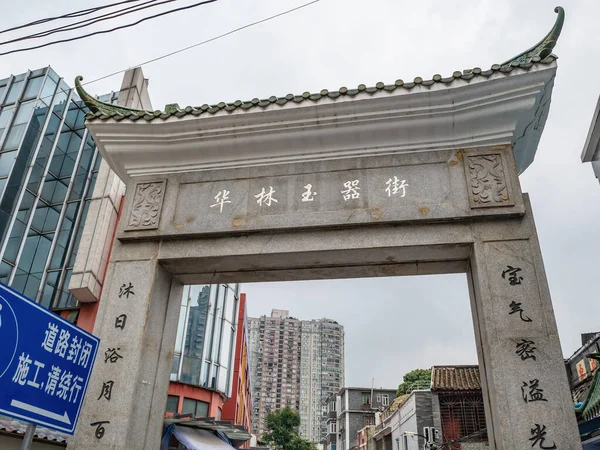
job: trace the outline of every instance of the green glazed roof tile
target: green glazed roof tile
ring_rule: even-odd
[[[563,7],[556,7],[557,18],[551,30],[539,43],[522,53],[501,64],[493,64],[489,70],[483,70],[477,66],[470,70],[456,71],[449,77],[443,77],[439,74],[435,74],[430,80],[417,77],[412,82],[406,83],[400,79],[389,85],[379,82],[374,86],[368,87],[363,83],[353,90],[343,86],[337,91],[331,91],[324,89],[316,93],[305,92],[300,95],[289,94],[284,97],[278,97],[272,96],[267,99],[260,99],[256,98],[245,102],[238,100],[232,103],[221,102],[216,105],[209,105],[205,104],[199,107],[188,106],[182,109],[178,104],[170,104],[166,106],[164,111],[150,111],[138,110],[119,106],[99,101],[84,90],[81,83],[83,79],[80,75],[75,80],[75,86],[79,95],[91,112],[85,115],[88,121],[113,119],[120,121],[127,119],[133,121],[143,118],[146,122],[157,119],[166,120],[173,116],[180,118],[190,114],[196,116],[204,114],[215,114],[221,111],[232,112],[238,109],[246,110],[257,107],[265,108],[273,104],[283,106],[289,102],[301,103],[308,101],[316,103],[325,98],[335,99],[341,96],[348,96],[353,97],[359,95],[372,94],[382,90],[392,92],[398,89],[411,90],[417,85],[428,87],[437,83],[450,84],[459,79],[468,81],[477,77],[488,77],[496,73],[508,74],[515,68],[527,70],[538,64],[547,65],[552,63],[557,58],[552,53],[563,26],[565,15]]]
[[[579,415],[580,419],[589,420],[600,415],[600,370],[597,369],[592,380],[591,385],[586,398],[582,405],[575,408],[577,414]],[[588,358],[592,358],[599,362],[600,362],[600,358],[597,354],[586,355]]]

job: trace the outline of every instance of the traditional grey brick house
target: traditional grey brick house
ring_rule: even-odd
[[[399,396],[388,409],[380,413],[373,438],[375,442],[375,450],[418,450],[423,449],[426,442],[423,436],[430,433],[424,429],[431,429],[434,425],[432,394],[429,390],[415,390],[408,394]]]
[[[357,447],[357,434],[359,430],[369,425],[375,425],[375,412],[384,410],[395,400],[396,389],[376,389],[356,387],[344,387],[339,392],[337,396],[337,423],[338,433],[336,450],[350,450]]]

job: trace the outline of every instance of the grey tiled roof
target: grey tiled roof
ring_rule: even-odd
[[[432,378],[431,391],[456,391],[477,390],[481,389],[479,366],[434,366],[432,369]]]

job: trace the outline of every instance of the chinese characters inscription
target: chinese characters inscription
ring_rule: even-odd
[[[125,327],[127,319],[127,315],[123,314],[121,314],[115,318],[115,328],[120,328],[122,331]]]
[[[122,359],[122,356],[116,351],[121,349],[119,348],[108,348],[108,349],[105,353],[105,363],[106,363],[110,361],[110,363],[115,363],[119,360],[117,359]]]
[[[357,192],[361,189],[359,186],[359,180],[354,180],[352,181],[347,181],[342,185],[347,189],[340,191],[343,196],[345,202],[351,199],[360,199],[360,192]]]
[[[547,401],[543,394],[544,390],[539,387],[539,379],[534,379],[527,382],[522,382],[521,390],[523,399],[525,403],[531,402],[542,401]]]
[[[506,280],[506,276],[508,276],[508,280],[511,286],[522,284],[520,283],[523,281],[523,277],[519,276],[518,274],[522,269],[517,267],[513,267],[509,265],[508,265],[506,271],[505,269],[502,273],[502,278]]]
[[[547,433],[546,428],[548,428],[544,425],[535,424],[535,427],[531,429],[531,436],[532,436],[529,440],[533,442],[531,446],[534,447],[538,444],[538,448],[547,450],[551,450],[558,449],[556,445],[553,441],[552,445],[545,445],[546,437]]]
[[[513,301],[512,301],[510,305],[509,304],[510,310],[509,315],[516,314],[514,313],[519,313],[519,315],[522,321],[527,322],[532,322],[532,319],[526,316],[524,316],[524,311],[521,306],[521,303]]]
[[[302,194],[302,202],[310,202],[314,201],[314,196],[316,196],[318,192],[313,191],[313,187],[310,183],[302,187],[306,190]]]
[[[529,359],[533,359],[534,361],[537,359],[534,353],[537,348],[534,341],[527,340],[522,338],[517,344],[515,353],[520,357],[522,361]]]
[[[108,381],[103,383],[103,384],[100,395],[99,394],[98,400],[102,398],[103,397],[110,402],[112,394],[112,389],[115,383],[111,380]]]
[[[409,185],[406,182],[406,180],[401,180],[395,175],[394,178],[390,178],[386,183],[386,187],[385,192],[387,192],[389,198],[390,197],[400,193],[400,197],[405,197],[406,193],[406,189]]]
[[[124,296],[128,299],[130,295],[135,295],[135,293],[133,290],[133,286],[131,282],[129,282],[127,286],[125,283],[120,287],[118,297],[121,298]]]
[[[270,207],[272,203],[272,202],[277,203],[279,201],[273,197],[273,195],[276,191],[274,190],[272,186],[269,186],[269,190],[268,193],[264,187],[263,187],[260,193],[253,196],[257,199],[257,203],[261,206],[263,206],[263,202],[266,206]]]
[[[110,421],[98,421],[96,422],[90,423],[90,426],[96,426],[95,435],[96,439],[102,439],[105,433],[105,429],[103,425],[106,424],[110,424]]]
[[[211,204],[209,208],[218,207],[221,214],[223,211],[224,204],[228,203],[232,203],[229,199],[229,197],[230,191],[226,190],[223,190],[218,192],[216,196],[214,197],[216,202],[217,203]]]

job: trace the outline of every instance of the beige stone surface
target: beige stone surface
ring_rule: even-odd
[[[470,178],[461,163],[449,167],[458,173],[450,193],[446,184],[434,180],[420,181],[427,186],[427,196],[456,205],[434,219],[411,220],[406,215],[389,222],[341,220],[326,207],[321,216],[296,226],[291,225],[279,230],[264,229],[249,233],[226,230],[216,233],[187,233],[174,221],[181,192],[178,186],[199,182],[197,174],[185,174],[168,180],[158,230],[119,231],[98,316],[97,332],[104,347],[126,348],[127,364],[110,366],[99,360],[94,370],[91,393],[100,390],[105,379],[120,380],[120,399],[99,409],[94,395],[88,396],[75,438],[87,448],[156,448],[165,403],[179,299],[179,283],[211,283],[429,274],[462,272],[467,274],[484,395],[491,449],[510,450],[530,448],[535,427],[546,432],[544,444],[563,450],[579,450],[581,446],[573,413],[553,310],[530,204],[526,195],[521,194],[514,164],[506,163],[502,181],[490,207],[472,204],[475,195],[487,202],[478,180],[487,178],[483,171]],[[281,177],[300,172],[298,167],[266,167],[268,174],[254,171],[257,176],[269,176],[273,184]],[[546,402],[524,397],[523,384],[536,380]],[[98,440],[89,424],[105,417],[114,418],[102,439]],[[126,334],[114,329],[114,318],[124,310],[133,317]],[[136,287],[136,297],[125,302],[118,298],[118,289],[131,281]],[[346,179],[342,174],[355,161],[338,161],[338,179]],[[525,339],[534,348],[523,359],[518,347]],[[468,149],[469,156],[489,155],[491,149]],[[328,171],[336,171],[335,161],[322,166]],[[375,157],[363,164],[382,167]],[[519,269],[511,283],[510,267]],[[498,208],[506,193],[509,204]],[[204,180],[218,175],[205,172]],[[422,158],[413,164],[430,164]],[[283,209],[294,214],[290,204]]]

